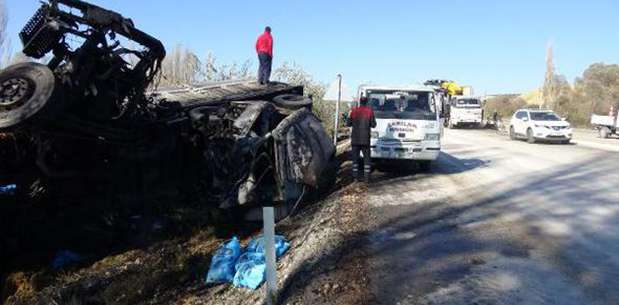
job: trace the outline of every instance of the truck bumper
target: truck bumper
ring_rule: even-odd
[[[371,146],[371,157],[375,159],[394,159],[417,160],[427,160],[432,161],[438,158],[440,151],[440,141],[426,141],[416,144],[388,145],[382,145],[378,143]]]
[[[452,121],[454,122],[452,123],[457,124],[481,124],[481,119],[457,119]]]

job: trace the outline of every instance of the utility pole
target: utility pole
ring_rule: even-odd
[[[337,145],[338,130],[339,124],[339,108],[341,100],[342,86],[342,76],[343,75],[339,74],[337,75],[338,81],[338,93],[336,105],[335,109],[334,128],[334,137],[333,142],[334,140],[334,145]]]

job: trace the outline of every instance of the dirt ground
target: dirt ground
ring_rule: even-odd
[[[45,213],[34,215],[33,225],[43,232],[24,230],[23,234],[32,236],[32,242],[20,242],[28,251],[24,256],[10,256],[3,268],[4,272],[0,278],[0,303],[8,305],[33,304],[85,304],[92,305],[115,304],[263,304],[264,286],[255,291],[235,288],[231,285],[207,286],[204,282],[212,254],[222,242],[236,234],[245,243],[260,231],[260,224],[248,224],[237,228],[208,222],[214,211],[197,206],[186,206],[180,210],[161,209],[164,213],[151,212],[128,217],[132,212],[121,213],[110,216],[121,228],[110,229],[96,223],[70,222],[76,216],[64,211],[58,211],[53,222],[44,217]],[[301,205],[293,216],[277,224],[276,231],[289,239],[292,248],[278,261],[280,304],[354,304],[367,303],[372,297],[367,288],[369,279],[364,261],[364,244],[369,217],[366,200],[368,188],[363,184],[352,182],[349,175],[350,164],[345,162],[346,156],[340,148],[338,182],[325,196],[311,200]],[[73,250],[83,256],[80,262],[61,270],[54,270],[50,266],[56,249],[61,247]],[[97,214],[101,211],[84,208],[78,216]]]

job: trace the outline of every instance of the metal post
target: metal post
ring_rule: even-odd
[[[338,95],[335,112],[334,129],[334,145],[337,145],[338,130],[339,124],[339,108],[341,100],[342,79],[342,75],[338,73],[337,78],[338,76]]]
[[[264,235],[265,249],[266,271],[266,282],[267,286],[266,305],[275,305],[277,302],[277,283],[276,264],[275,243],[274,238],[275,232],[274,225],[275,227],[274,218],[274,207],[263,207],[263,217]]]

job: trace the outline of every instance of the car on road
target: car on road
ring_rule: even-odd
[[[519,139],[524,139],[531,143],[538,141],[556,142],[566,144],[570,143],[572,136],[572,129],[570,124],[564,119],[560,118],[557,114],[550,110],[524,109],[520,109],[514,113],[510,122],[509,133],[510,139],[514,140]]]

